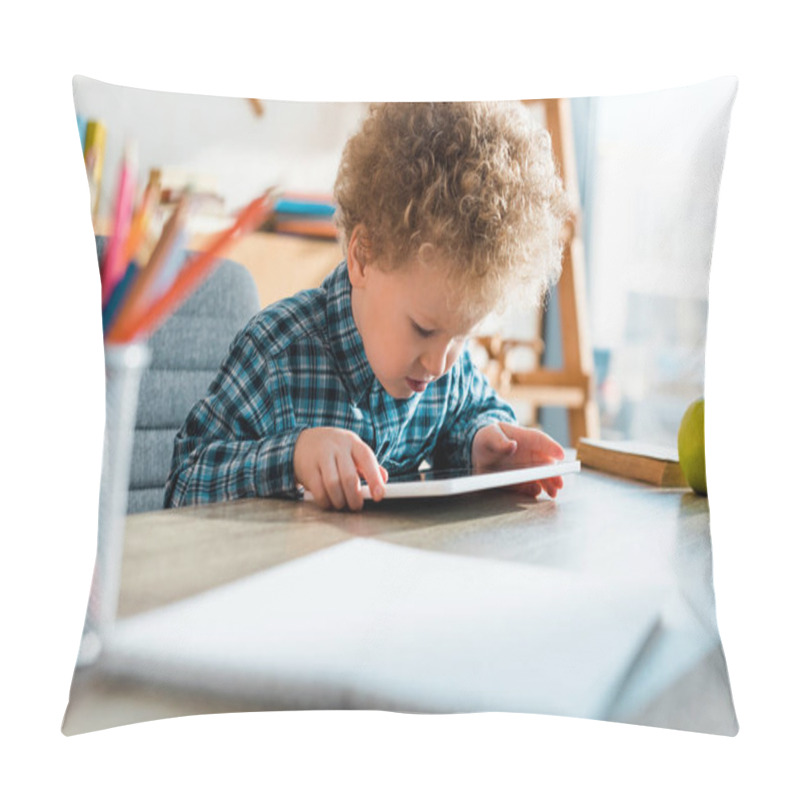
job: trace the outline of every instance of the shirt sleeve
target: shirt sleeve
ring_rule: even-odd
[[[467,350],[465,350],[454,367],[446,421],[440,434],[434,453],[434,468],[470,468],[472,442],[477,431],[486,426],[498,422],[516,423],[516,418],[513,409],[494,392],[485,376],[475,367]]]
[[[244,332],[237,337],[211,386],[208,395],[194,406],[175,440],[171,468],[166,487],[165,507],[215,502],[245,497],[283,495],[297,497],[299,493],[294,478],[293,460],[295,444],[302,428],[297,426],[290,394],[279,369],[261,352],[250,333]]]

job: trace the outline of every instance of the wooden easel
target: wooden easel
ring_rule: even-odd
[[[592,354],[589,340],[586,298],[584,251],[580,233],[580,205],[569,99],[548,99],[536,101],[523,101],[527,104],[542,104],[556,162],[561,174],[573,213],[562,234],[564,245],[561,276],[558,288],[563,365],[559,370],[538,365],[545,345],[542,335],[542,315],[538,311],[535,326],[540,338],[530,341],[507,339],[500,336],[479,337],[476,341],[486,349],[490,360],[487,372],[496,390],[508,400],[531,404],[534,421],[540,406],[566,407],[568,414],[570,446],[575,447],[580,437],[599,437],[599,416],[595,398]],[[526,371],[515,371],[506,364],[509,351],[522,346],[534,352],[535,367]]]

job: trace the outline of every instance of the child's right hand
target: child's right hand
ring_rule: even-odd
[[[295,479],[313,495],[314,502],[322,508],[362,510],[364,501],[360,489],[360,475],[368,483],[372,500],[379,501],[384,497],[384,486],[388,476],[387,471],[379,465],[375,454],[367,444],[353,432],[333,427],[307,428],[301,432],[296,442],[293,459]]]

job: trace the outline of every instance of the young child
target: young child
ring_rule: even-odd
[[[381,500],[388,475],[416,470],[424,460],[434,467],[510,468],[552,462],[565,457],[561,446],[541,432],[518,426],[511,408],[494,393],[465,350],[466,339],[487,314],[521,292],[534,305],[561,270],[560,232],[567,212],[562,186],[555,170],[548,134],[532,125],[520,104],[470,103],[374,104],[364,124],[345,146],[335,186],[338,222],[347,256],[318,289],[304,291],[263,310],[238,334],[206,397],[194,406],[176,439],[165,499],[166,507],[254,496],[301,496],[304,487],[322,508],[361,510],[360,476],[367,482],[373,500]],[[544,490],[554,498],[564,482],[558,476],[523,487],[535,495]]]

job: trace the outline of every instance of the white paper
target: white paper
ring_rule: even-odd
[[[704,625],[676,588],[667,597],[661,609],[661,622],[658,632],[647,645],[625,682],[624,691],[613,705],[612,718],[619,720],[631,719],[652,700],[689,671],[703,658],[719,645],[719,637],[715,627]]]
[[[248,698],[263,707],[334,708],[379,708],[418,711],[520,711],[603,718],[645,643],[658,628],[663,592],[645,587],[586,577],[550,568],[431,552],[368,539],[355,539],[161,609],[121,621],[102,659],[109,672]]]

